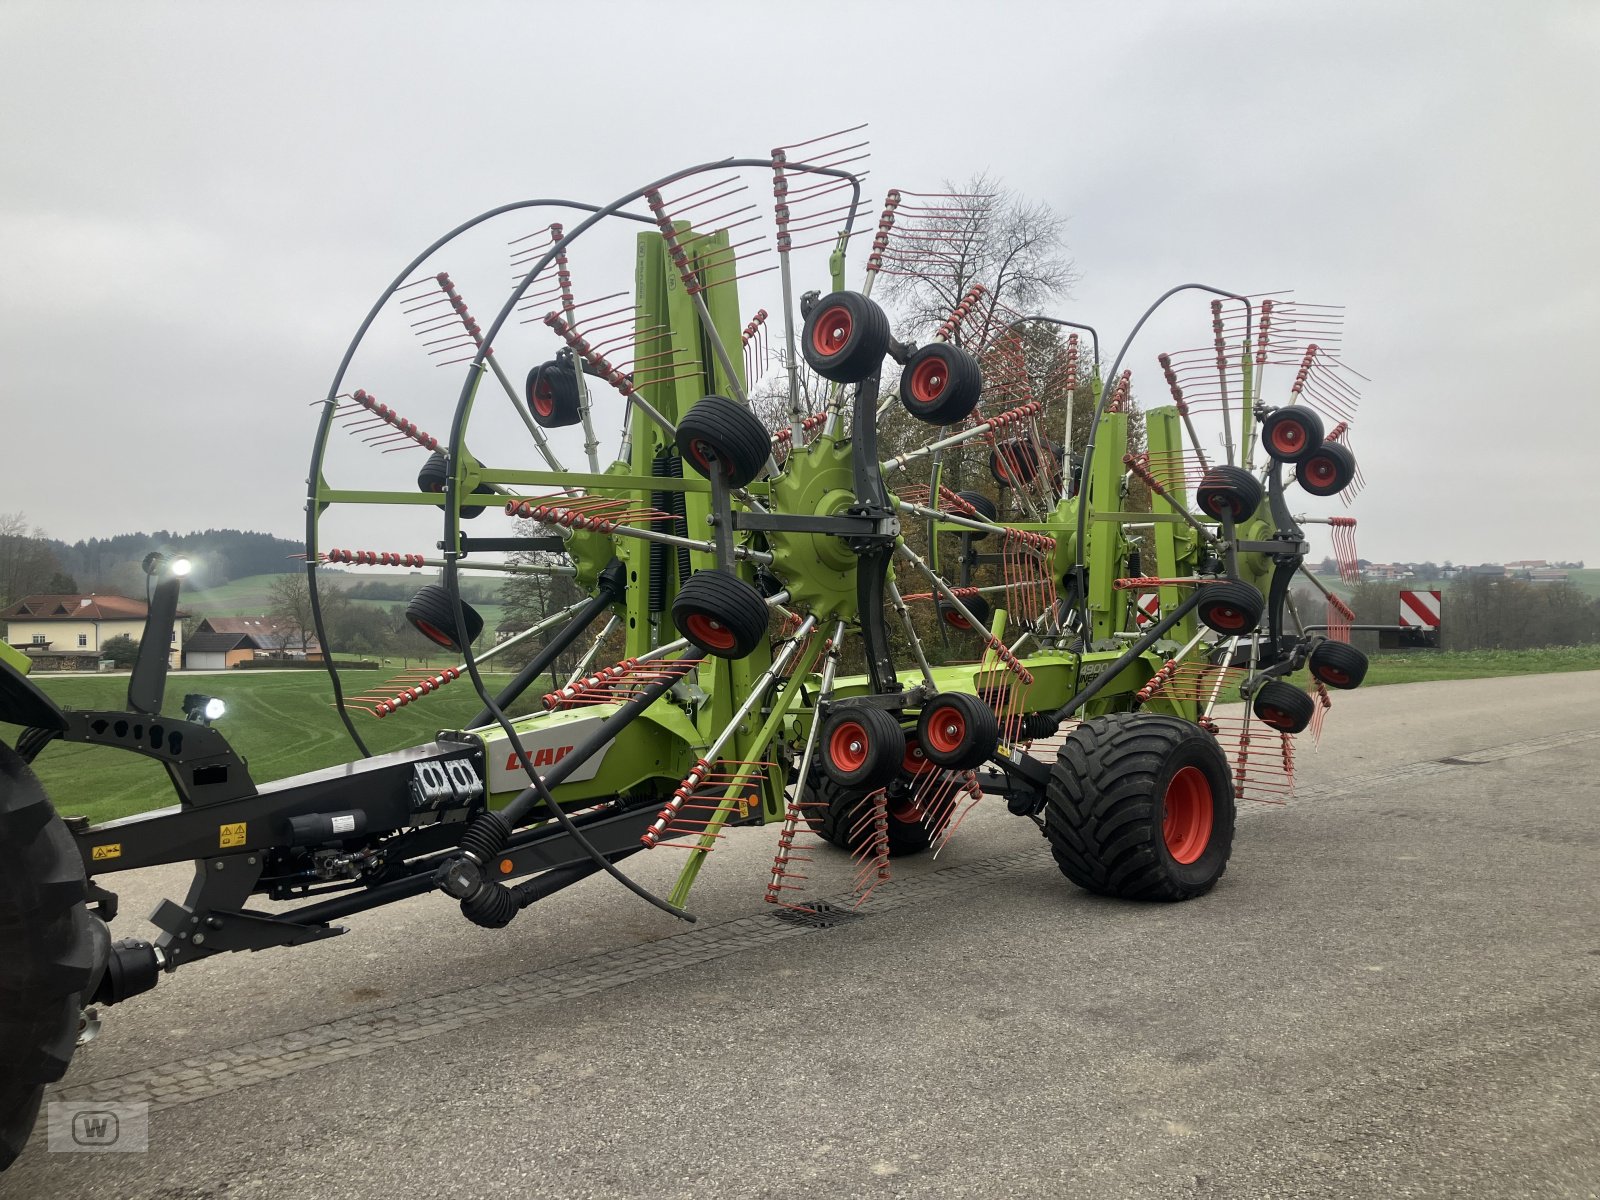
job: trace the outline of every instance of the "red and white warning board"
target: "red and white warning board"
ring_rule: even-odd
[[[1399,594],[1399,624],[1403,627],[1438,630],[1441,623],[1442,593],[1437,590],[1422,591],[1402,590]]]
[[[1141,593],[1136,598],[1135,617],[1138,628],[1144,628],[1160,619],[1160,599],[1158,593]]]

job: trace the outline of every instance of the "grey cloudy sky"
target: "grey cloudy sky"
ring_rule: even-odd
[[[874,194],[987,170],[1066,215],[1080,281],[1060,311],[1120,336],[1149,300],[1172,283],[1196,278],[1251,292],[1293,286],[1304,299],[1347,304],[1346,359],[1371,378],[1354,437],[1369,484],[1357,504],[1362,554],[1377,559],[1581,558],[1600,564],[1592,331],[1600,327],[1600,138],[1600,5],[1567,3],[736,4],[6,3],[0,6],[0,263],[0,398],[6,447],[0,501],[65,540],[137,529],[239,526],[297,536],[315,410],[356,322],[406,257],[467,215],[515,198],[560,194],[602,203],[676,167],[870,121]]]

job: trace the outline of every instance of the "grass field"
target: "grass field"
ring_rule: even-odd
[[[327,676],[320,671],[292,672],[241,672],[180,676],[169,679],[167,712],[177,713],[186,690],[203,690],[226,701],[229,711],[217,724],[247,761],[253,778],[258,783],[349,761],[356,753],[334,711]],[[175,799],[164,770],[154,761],[119,750],[51,743],[33,765],[61,813],[84,815],[97,822],[171,804]],[[1600,669],[1600,646],[1520,651],[1418,652],[1380,655],[1372,663],[1366,686],[1414,682]],[[382,720],[357,712],[355,722],[374,753],[427,742],[439,729],[457,727],[474,717],[480,704],[468,681],[461,680],[416,705]],[[80,708],[123,708],[127,677],[40,677],[37,682],[62,706]],[[348,693],[369,690],[389,677],[380,672],[348,672],[343,676]],[[485,676],[492,688],[509,679],[504,675]]]
[[[184,692],[197,689],[225,700],[229,709],[217,725],[246,761],[256,783],[338,764],[358,756],[333,707],[328,677],[321,671],[287,672],[240,672],[179,676],[168,679],[166,713],[180,714]],[[60,813],[86,815],[95,823],[177,802],[165,770],[155,760],[113,749],[52,742],[32,764]],[[353,717],[371,751],[387,751],[428,741],[439,729],[457,727],[471,720],[481,706],[468,680],[463,679],[381,721],[362,711]],[[116,709],[125,708],[127,676],[36,678],[41,688],[64,707]],[[382,672],[348,672],[341,675],[347,694],[367,690],[390,677]],[[491,687],[505,683],[509,675],[485,675]]]
[[[1585,568],[1570,571],[1567,583],[1591,599],[1600,599],[1600,569]],[[1427,580],[1407,580],[1394,585],[1414,590],[1447,590],[1453,581]],[[1346,583],[1335,576],[1319,576],[1319,581],[1341,596],[1347,599],[1353,590],[1353,585]]]
[[[1417,651],[1379,654],[1373,660],[1364,686],[1443,680],[1600,670],[1600,645],[1514,651],[1489,650],[1442,652]]]

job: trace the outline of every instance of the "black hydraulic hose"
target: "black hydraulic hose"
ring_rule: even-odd
[[[603,613],[609,610],[619,597],[603,591],[588,602],[518,673],[514,678],[494,699],[495,705],[503,709],[514,703],[531,684]],[[472,729],[490,724],[493,720],[493,711],[485,706],[465,728]]]
[[[539,900],[591,876],[600,870],[599,866],[591,862],[581,862],[543,872],[510,888],[517,900],[519,909],[526,909]],[[616,863],[645,849],[642,845],[630,847],[610,856],[608,862]]]
[[[1100,356],[1098,331],[1092,326],[1059,318],[1041,315],[1033,315],[1019,318],[1013,322],[1013,326],[1032,322],[1043,323],[1086,331],[1091,335],[1092,359],[1098,368]]]
[[[1245,336],[1247,343],[1252,335],[1252,320],[1248,300],[1242,295],[1200,283],[1188,283],[1173,287],[1156,299],[1145,311],[1123,342],[1108,374],[1104,378],[1112,383],[1105,387],[1092,415],[1083,457],[1082,468],[1084,479],[1090,478],[1093,458],[1099,426],[1106,407],[1115,391],[1115,380],[1131,344],[1147,321],[1171,297],[1187,290],[1199,290],[1245,303]],[[1077,511],[1076,546],[1076,567],[1081,571],[1084,565],[1088,499],[1080,493]],[[1079,616],[1085,639],[1090,637],[1086,588],[1079,598]],[[1097,497],[1097,502],[1104,503],[1105,497]]]
[[[1142,654],[1200,603],[1204,593],[1204,586],[1198,588],[1172,611],[1152,626],[1116,660],[1099,674],[1089,685],[1051,714],[1058,725],[1101,691],[1129,664]]]

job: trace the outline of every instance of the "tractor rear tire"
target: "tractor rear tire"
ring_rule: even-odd
[[[103,967],[110,935],[85,906],[87,886],[80,852],[26,763],[8,747],[0,743],[0,960],[6,967],[0,982],[0,1044],[8,1061],[0,1086],[0,1171],[18,1156],[34,1125],[45,1085],[63,1077],[76,1046],[81,1005]]]
[[[1045,830],[1059,868],[1070,881],[1091,892],[1120,898],[1166,902],[1185,901],[1209,891],[1224,873],[1232,847],[1235,823],[1235,797],[1227,759],[1214,737],[1199,726],[1176,717],[1142,713],[1120,713],[1089,719],[1070,732],[1058,754],[1046,792]]]

